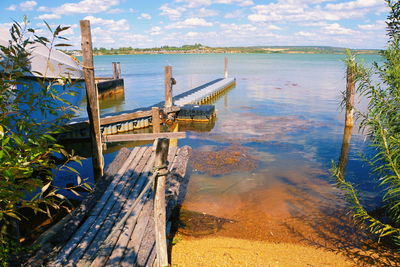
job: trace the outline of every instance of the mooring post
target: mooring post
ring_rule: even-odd
[[[225,62],[224,67],[224,77],[225,79],[228,78],[228,57],[225,57],[224,60],[224,64]]]
[[[173,83],[172,76],[172,66],[165,66],[164,70],[165,82],[165,105],[164,103],[165,108],[169,108],[172,107],[172,87]]]
[[[95,83],[95,79],[93,61],[92,40],[91,36],[90,21],[88,20],[80,20],[81,36],[81,43],[83,58],[83,67],[86,87],[87,103],[87,109],[89,120],[91,136],[92,156],[92,160],[95,180],[96,179],[100,178],[103,174],[104,161],[102,151],[102,144],[100,126],[100,118],[99,111],[98,94]]]
[[[163,267],[168,266],[168,254],[167,250],[166,229],[166,204],[165,195],[166,179],[168,172],[168,164],[167,160],[169,147],[169,139],[164,138],[160,138],[157,142],[155,159],[154,166],[155,170],[159,172],[155,179],[154,188],[155,195],[154,200],[154,212],[155,230],[156,242],[157,262],[159,267]]]
[[[121,77],[121,66],[120,62],[117,62],[118,70],[118,79],[122,78]]]
[[[113,78],[114,80],[119,79],[118,74],[117,62],[112,62],[113,70]]]
[[[345,126],[352,126],[354,125],[354,121],[353,117],[354,113],[355,89],[355,68],[352,63],[351,66],[347,66],[347,76],[346,83],[347,81],[346,88],[346,107],[345,122]]]
[[[152,107],[152,119],[153,129],[153,133],[160,133],[160,115],[159,108],[157,107]]]

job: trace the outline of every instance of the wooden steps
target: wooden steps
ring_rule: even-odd
[[[79,223],[79,227],[75,231],[63,245],[59,246],[47,262],[45,266],[152,266],[156,257],[153,214],[153,200],[154,196],[152,186],[146,186],[152,174],[155,153],[151,147],[136,147],[130,152],[125,161],[113,176],[110,183],[95,205],[88,210],[86,218]],[[181,148],[171,147],[168,154],[169,169],[170,173],[167,180],[166,193],[167,218],[169,218],[178,201],[181,185],[184,180],[187,164],[191,151],[190,147],[186,146]]]

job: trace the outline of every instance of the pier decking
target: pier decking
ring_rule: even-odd
[[[151,108],[154,107],[158,107],[165,113],[174,113],[179,112],[181,106],[188,104],[205,104],[223,93],[228,89],[236,85],[236,78],[219,78],[204,84],[177,95],[173,99],[174,106],[167,109],[163,108],[165,103],[162,101],[151,106],[118,112],[105,114],[101,115],[100,121],[102,134],[105,135],[113,134],[141,129],[152,126],[151,115],[152,117]],[[88,119],[84,118],[80,118],[71,121],[67,126],[72,131],[61,135],[61,139],[84,139],[89,137],[88,127],[89,123]]]
[[[57,238],[53,238],[53,242],[58,241],[63,241],[61,245],[52,244],[57,248],[46,258],[45,266],[153,266],[156,256],[153,205],[154,196],[153,187],[150,183],[154,164],[155,154],[153,147],[137,147],[132,150],[124,149],[125,157],[112,163],[106,173],[114,172],[112,176],[107,178],[111,181],[102,194],[97,194],[98,199],[94,201],[84,201],[71,217],[70,221],[60,230]],[[166,199],[167,235],[171,224],[168,220],[185,190],[180,190],[184,180],[187,164],[191,151],[190,147],[186,146],[181,148],[175,147],[170,147],[168,152],[169,172],[166,185]]]

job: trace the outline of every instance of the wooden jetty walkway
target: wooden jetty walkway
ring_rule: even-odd
[[[48,266],[153,266],[156,258],[156,250],[155,225],[153,209],[154,197],[154,188],[151,180],[154,176],[155,151],[154,147],[137,147],[132,150],[122,149],[106,171],[105,180],[100,183],[96,189],[74,212],[52,237],[46,240],[47,245],[53,248],[51,252],[42,249],[30,263]],[[185,176],[187,163],[192,149],[186,146],[181,148],[175,147],[170,147],[168,153],[168,167],[169,173],[167,177],[165,190],[166,216],[167,222],[166,227],[167,235],[171,225],[170,219],[173,211],[183,197],[184,191],[181,187],[186,185]],[[109,182],[108,186],[103,185],[105,181]]]
[[[172,99],[173,106],[165,108],[165,100],[150,106],[136,109],[119,112],[104,114],[100,116],[101,131],[103,135],[108,135],[142,129],[153,125],[152,116],[152,107],[159,107],[161,112],[167,114],[171,113],[175,114],[179,112],[182,106],[189,104],[196,104],[200,105],[208,102],[224,93],[229,89],[236,85],[236,78],[219,78],[189,90],[174,97]],[[79,118],[71,121],[66,127],[72,130],[62,135],[61,139],[84,139],[89,137],[88,124],[89,126],[89,120],[85,118]]]

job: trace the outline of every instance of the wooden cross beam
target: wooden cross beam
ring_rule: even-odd
[[[134,141],[153,140],[160,138],[177,139],[186,138],[186,132],[164,132],[162,133],[156,133],[134,134],[125,134],[109,135],[103,136],[103,142],[107,143],[116,142]]]

